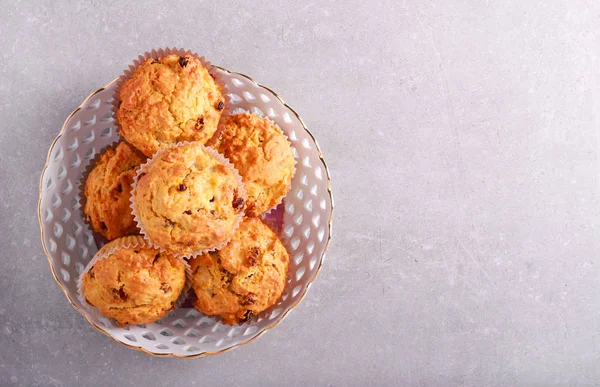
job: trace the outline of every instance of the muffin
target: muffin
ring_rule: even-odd
[[[280,129],[267,119],[252,114],[244,113],[224,118],[217,137],[213,141],[214,147],[232,162],[241,175],[247,193],[246,212],[247,216],[258,216],[277,205],[288,192],[295,169],[295,158],[290,144]]]
[[[239,176],[233,167],[215,151],[198,143],[187,143],[165,149],[155,155],[140,171],[132,197],[137,222],[145,236],[154,244],[179,256],[193,255],[209,249],[213,249],[224,243],[230,238],[242,217],[244,208],[244,190]]]
[[[218,251],[205,253],[190,261],[192,276],[191,285],[197,297],[194,306],[206,315],[220,315],[226,324],[243,323],[251,317],[274,305],[281,296],[286,284],[289,257],[287,252],[277,235],[257,218],[253,217],[244,220],[227,245]]]
[[[212,137],[216,130],[225,102],[220,87],[215,81],[200,59],[191,55],[169,55],[158,59],[151,58],[142,63],[121,86],[119,94],[120,104],[116,115],[120,128],[120,135],[150,158],[162,146],[184,141],[197,141],[204,143]]]
[[[126,142],[121,142],[116,146],[111,146],[106,149],[89,174],[85,182],[84,193],[86,199],[84,210],[87,220],[91,225],[94,231],[100,234],[109,240],[128,235],[138,234],[139,230],[134,221],[130,206],[130,196],[133,180],[137,169],[147,158]]]
[[[82,293],[86,301],[100,310],[103,314],[116,320],[119,325],[151,323],[161,318],[173,308],[184,287],[186,279],[185,266],[182,261],[170,254],[149,246],[141,236],[131,236],[115,240],[104,246],[96,255],[100,259],[82,276],[81,283]]]

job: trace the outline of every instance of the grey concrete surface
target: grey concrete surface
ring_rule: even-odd
[[[600,384],[600,118],[600,3],[593,1],[456,0],[253,2],[210,1],[126,4],[116,1],[73,2],[16,2],[4,0],[0,3],[0,228],[0,385],[34,386],[133,385],[336,386],[591,386]],[[298,111],[318,139],[331,170],[336,207],[333,241],[324,267],[306,299],[282,324],[251,344],[222,355],[194,360],[159,359],[122,347],[93,329],[68,303],[52,277],[40,243],[36,212],[39,178],[49,146],[68,114],[92,91],[113,79],[139,52],[169,44],[197,50],[216,64],[244,73],[273,88]]]

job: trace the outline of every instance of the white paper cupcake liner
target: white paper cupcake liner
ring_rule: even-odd
[[[193,273],[191,267],[192,266],[188,264],[188,265],[186,268],[186,284],[192,293],[193,291],[195,296],[195,290],[194,290],[192,285],[193,281]]]
[[[87,264],[84,270],[80,275],[77,280],[78,299],[83,307],[97,310],[97,308],[89,304],[86,300],[83,288],[83,277],[97,262],[110,256],[120,249],[140,247],[140,248],[149,247],[153,247],[142,237],[137,235],[135,236],[127,236],[116,239],[104,245]],[[182,290],[176,301],[176,307],[179,307],[185,300],[190,289],[190,284],[187,279],[187,273],[186,276],[186,281]],[[183,258],[176,258],[184,264],[186,273],[190,271],[190,266]]]
[[[220,116],[227,115],[231,108],[231,104],[228,92],[225,83],[221,77],[216,67],[203,57],[192,51],[174,47],[170,48],[165,48],[153,49],[139,56],[123,72],[116,83],[113,94],[112,109],[113,115],[118,132],[121,128],[117,114],[120,104],[120,91],[123,84],[147,59],[158,59],[165,56],[172,55],[180,55],[178,56],[190,55],[198,58],[214,80],[221,92],[222,97],[224,101],[224,107]]]
[[[255,115],[265,119],[268,121],[282,134],[292,150],[295,150],[291,142],[288,137],[283,131],[270,117],[263,115],[258,115],[244,109],[236,107],[234,111],[230,111],[229,117],[230,116],[241,114]],[[221,134],[224,128],[223,118],[227,116],[222,114],[222,119],[220,120],[219,125],[213,137],[206,145],[212,146],[216,145]],[[282,196],[276,204],[269,208],[259,216],[264,220],[267,215],[273,210],[279,206],[283,201],[287,193],[283,196]],[[296,153],[294,151],[294,160],[293,171],[288,188],[288,193],[293,179],[295,175],[296,171],[296,165],[298,161],[296,157]]]
[[[235,177],[238,184],[238,194],[246,200],[247,195],[240,174],[229,160],[212,148],[206,146],[198,142],[180,142],[178,143],[165,146],[158,151],[143,164],[139,168],[133,182],[130,200],[132,212],[136,223],[147,243],[161,251],[168,251],[166,248],[155,243],[148,235],[140,219],[135,203],[135,191],[140,177],[151,163],[154,160],[168,150],[179,147],[191,145],[198,146],[205,152],[233,171]],[[226,245],[235,231],[236,231],[245,213],[241,212],[236,218],[230,236],[225,241],[210,248],[197,250],[189,254],[183,255],[169,251],[172,254],[180,258],[186,259],[194,257],[206,252],[217,250]]]
[[[192,284],[192,279],[193,275],[190,264],[186,262],[186,285],[187,289],[193,291]]]

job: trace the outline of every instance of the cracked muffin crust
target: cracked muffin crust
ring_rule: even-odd
[[[93,267],[82,276],[82,290],[87,302],[96,307],[105,315],[115,319],[119,325],[151,323],[161,318],[173,308],[177,299],[183,290],[185,282],[185,267],[183,263],[172,255],[147,246],[143,238],[138,236],[117,239],[104,246],[97,254],[103,254],[113,248],[118,247],[113,253],[95,263]],[[135,247],[124,247],[118,248],[124,240],[135,240],[140,244]]]
[[[219,86],[199,59],[191,55],[180,56],[176,55],[170,55],[157,59],[149,58],[134,71],[130,78],[123,82],[120,91],[120,105],[117,112],[117,119],[121,127],[120,134],[129,142],[149,157],[164,145],[187,141],[207,142],[213,135],[216,130],[225,102]]]
[[[130,206],[130,196],[133,180],[137,170],[142,163],[146,161],[146,157],[126,142],[121,142],[116,146],[111,146],[106,149],[86,179],[84,193],[86,200],[84,211],[87,221],[91,224],[94,231],[102,235],[109,240],[128,235],[138,234],[139,230],[134,221]]]
[[[136,188],[133,193],[133,201],[142,230],[151,242],[179,256],[188,256],[219,246],[230,238],[243,213],[244,205],[243,188],[233,167],[225,165],[210,154],[208,149],[198,143],[188,143],[165,149],[158,153],[140,172]]]
[[[213,141],[215,148],[232,162],[242,177],[247,193],[246,214],[250,216],[259,216],[277,204],[288,192],[295,169],[295,160],[291,146],[287,139],[275,125],[267,119],[253,114],[243,113],[224,118],[217,136]]]
[[[257,218],[253,217],[244,220],[227,245],[218,251],[205,253],[191,260],[190,264],[192,272],[192,285],[197,297],[194,306],[206,315],[221,315],[225,324],[234,324],[246,322],[251,316],[259,313],[274,305],[281,296],[286,284],[289,259],[288,253],[276,234]]]

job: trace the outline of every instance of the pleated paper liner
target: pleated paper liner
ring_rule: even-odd
[[[131,196],[131,207],[134,219],[146,241],[154,247],[162,251],[170,251],[166,248],[157,244],[150,238],[141,221],[136,206],[134,193],[136,189],[140,177],[151,163],[165,152],[172,149],[185,146],[198,146],[207,154],[212,157],[232,171],[238,184],[238,195],[246,200],[246,192],[240,175],[235,167],[231,164],[229,160],[212,148],[205,146],[198,142],[181,142],[176,144],[163,147],[150,158],[138,170],[132,187]],[[217,250],[228,243],[231,237],[238,227],[245,213],[241,212],[236,217],[235,222],[228,238],[224,241],[206,249],[200,249],[184,255],[170,252],[181,258],[189,258],[194,257],[206,252]]]

